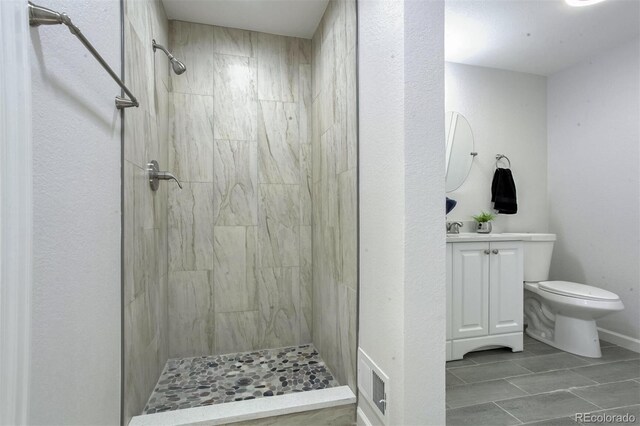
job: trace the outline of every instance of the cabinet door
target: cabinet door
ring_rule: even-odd
[[[489,303],[490,321],[489,334],[497,334],[523,331],[523,242],[493,242],[489,245],[491,250],[490,261],[490,299]]]
[[[452,286],[452,339],[482,336],[488,334],[489,279],[489,243],[453,243]]]

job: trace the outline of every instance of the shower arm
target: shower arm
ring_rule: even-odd
[[[162,45],[158,44],[153,38],[152,43],[153,50],[155,53],[156,49],[160,49],[161,50],[167,55],[170,60],[174,58],[174,56],[169,52],[167,48],[166,48]]]
[[[65,13],[59,13],[47,8],[36,5],[29,1],[28,3],[29,13],[29,26],[52,25],[63,24],[67,26],[72,34],[76,36],[108,73],[117,84],[119,85],[129,98],[129,99],[119,96],[115,98],[116,108],[121,109],[131,107],[138,107],[139,103],[136,98],[88,40],[77,26],[72,21],[70,17]]]

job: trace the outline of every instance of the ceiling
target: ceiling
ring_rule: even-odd
[[[445,0],[445,57],[448,61],[543,75],[550,75],[586,59],[590,56],[630,40],[640,34],[640,0],[610,0],[590,6],[580,7],[570,7],[562,0]]]
[[[162,0],[168,17],[170,19],[236,28],[282,35],[305,38],[312,38],[329,0]]]

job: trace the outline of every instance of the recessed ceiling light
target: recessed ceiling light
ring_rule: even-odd
[[[606,0],[565,0],[566,3],[571,6],[575,7],[579,7],[588,6],[599,3],[604,1]]]

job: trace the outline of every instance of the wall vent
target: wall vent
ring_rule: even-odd
[[[388,426],[388,405],[389,397],[388,393],[389,385],[389,379],[363,350],[359,348],[358,355],[358,388],[361,398],[366,400],[383,423]]]
[[[378,375],[375,371],[372,371],[373,396],[372,394],[373,401],[376,406],[380,411],[383,416],[386,410],[386,402],[385,383]]]

